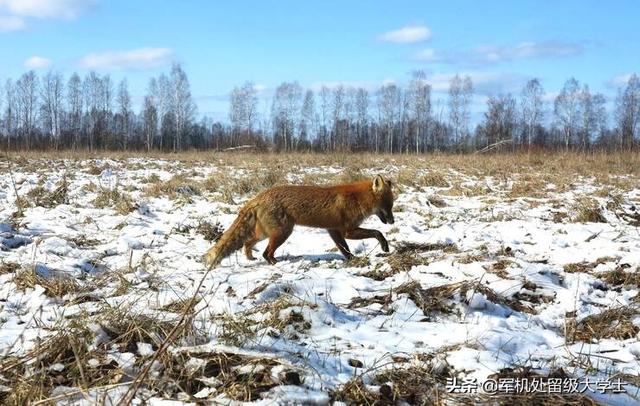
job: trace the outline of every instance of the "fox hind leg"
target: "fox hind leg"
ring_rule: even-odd
[[[283,226],[270,234],[269,238],[269,242],[262,256],[267,260],[267,262],[272,265],[278,262],[274,256],[275,250],[283,244],[291,234],[293,229],[293,224],[288,224]]]
[[[263,240],[265,237],[263,232],[259,225],[257,225],[254,233],[244,244],[244,251],[245,255],[248,260],[255,260],[252,252],[253,248],[258,242]]]
[[[246,241],[244,245],[244,251],[245,255],[248,260],[255,260],[255,258],[252,253],[252,250],[256,243],[260,241],[261,239],[262,238],[252,237],[252,238]]]

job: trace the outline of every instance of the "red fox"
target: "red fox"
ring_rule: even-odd
[[[207,251],[203,258],[205,264],[209,267],[217,266],[220,261],[244,245],[244,253],[249,260],[253,260],[252,248],[258,242],[268,237],[269,241],[263,256],[270,265],[277,262],[274,256],[275,250],[283,244],[290,235],[295,225],[300,225],[327,229],[329,234],[344,257],[348,259],[353,258],[345,239],[376,238],[384,252],[389,252],[388,242],[379,230],[359,228],[359,225],[369,216],[375,214],[384,224],[394,224],[392,209],[394,200],[391,181],[385,180],[378,175],[374,179],[327,187],[311,186],[279,186],[268,189],[260,193],[241,208],[237,217],[228,230],[224,232],[215,245]]]

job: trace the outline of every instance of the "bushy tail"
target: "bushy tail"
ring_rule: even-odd
[[[255,229],[256,223],[256,214],[255,205],[246,205],[240,211],[237,217],[229,228],[222,235],[213,247],[206,252],[203,259],[206,266],[211,267],[218,265],[221,261],[235,251],[241,248],[247,239],[251,236]]]

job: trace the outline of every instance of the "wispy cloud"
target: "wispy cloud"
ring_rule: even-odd
[[[11,14],[15,16],[30,17],[45,19],[46,18],[59,18],[70,19],[75,18],[79,15],[97,4],[97,0],[0,0],[0,9],[4,9]]]
[[[38,56],[33,56],[24,61],[24,65],[26,68],[33,69],[41,69],[46,68],[51,66],[53,62],[50,59]]]
[[[578,55],[584,51],[584,47],[581,44],[575,43],[552,41],[544,42],[523,42],[515,46],[509,47],[483,46],[477,48],[473,51],[473,55],[480,61],[491,63],[533,58],[560,57],[564,57]]]
[[[432,48],[426,48],[413,53],[410,57],[411,60],[416,61],[422,62],[441,63],[450,63],[454,61],[453,55],[449,53],[442,53]]]
[[[425,26],[413,25],[415,26],[408,26],[395,30],[386,32],[378,36],[378,40],[382,42],[395,43],[414,43],[426,41],[430,39],[432,34],[429,28]]]
[[[616,89],[617,88],[625,87],[633,74],[632,73],[628,73],[626,74],[621,74],[616,76],[611,79],[606,83],[607,87]]]
[[[512,46],[481,46],[469,51],[456,53],[454,52],[440,52],[431,48],[427,48],[414,53],[410,56],[410,60],[425,62],[451,64],[464,64],[471,65],[494,64],[505,62],[528,59],[541,58],[556,58],[573,56],[578,55],[584,52],[584,45],[577,43],[550,41],[536,42],[528,41]]]
[[[0,32],[7,32],[23,30],[26,26],[24,19],[16,16],[0,16]]]
[[[525,84],[529,77],[523,75],[512,73],[469,72],[459,72],[460,77],[469,76],[472,81],[474,89],[474,93],[485,96],[519,92]],[[451,79],[457,74],[453,72],[437,73],[428,78],[428,82],[432,87],[433,91],[443,93],[448,92]]]
[[[116,51],[110,51],[99,53],[91,53],[80,59],[77,64],[82,68],[93,69],[146,69],[158,67],[166,65],[171,61],[173,54],[172,50],[165,48],[139,48],[139,49]]]

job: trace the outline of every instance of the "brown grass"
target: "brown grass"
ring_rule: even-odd
[[[121,191],[116,187],[112,189],[102,189],[98,196],[94,199],[93,204],[95,207],[100,209],[105,208],[112,208],[120,214],[125,215],[130,213],[138,208],[138,205],[134,203],[131,197],[126,193]]]
[[[62,204],[68,204],[68,184],[66,174],[55,186],[50,192],[45,188],[43,183],[39,184],[27,193],[22,204],[30,203],[34,206],[38,206],[48,208],[52,208]]]
[[[43,287],[47,296],[54,297],[62,297],[68,294],[80,292],[82,289],[75,278],[62,273],[47,277],[40,275],[32,268],[30,269],[23,268],[15,270],[13,279],[12,280],[20,290],[33,289],[37,284]]]
[[[587,198],[581,198],[574,204],[573,210],[576,214],[574,218],[575,222],[585,223],[589,222],[598,223],[606,223],[607,221],[603,214],[603,211],[600,205],[595,199]]]
[[[565,334],[567,341],[571,343],[577,341],[593,342],[605,338],[611,338],[621,340],[635,338],[640,330],[640,328],[633,324],[633,318],[640,314],[637,308],[633,306],[622,307],[605,310],[598,314],[588,316],[576,323],[572,322],[565,328]]]

